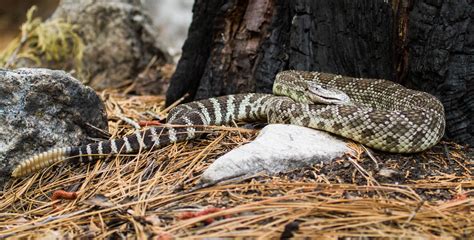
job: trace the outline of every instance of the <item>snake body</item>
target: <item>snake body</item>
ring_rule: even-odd
[[[279,123],[293,124],[327,131],[356,141],[373,148],[389,152],[408,153],[422,151],[436,144],[444,134],[445,122],[443,105],[430,94],[405,88],[398,84],[385,80],[355,78],[326,73],[298,71],[285,71],[278,74],[275,81],[272,94],[253,93],[230,95],[202,100],[180,105],[170,111],[167,122],[171,125],[155,126],[123,137],[76,147],[56,148],[33,156],[20,163],[11,174],[15,177],[24,176],[59,161],[67,160],[87,163],[100,156],[124,153],[136,153],[140,151],[161,147],[173,143],[197,138],[205,125],[224,125],[236,121]],[[330,97],[323,100],[324,104],[319,103],[311,92],[315,84],[318,89],[339,91],[346,94],[342,96],[343,102],[339,103]]]

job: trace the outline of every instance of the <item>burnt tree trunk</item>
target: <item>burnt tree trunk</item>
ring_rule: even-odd
[[[168,105],[188,93],[187,101],[243,92],[271,92],[274,77],[280,71],[288,69],[322,71],[360,77],[384,78],[432,93],[441,99],[447,108],[448,118],[448,136],[467,142],[472,141],[472,113],[473,97],[468,91],[472,86],[472,31],[472,4],[469,0],[451,1],[423,1],[393,0],[389,3],[383,0],[329,0],[323,1],[301,0],[231,0],[209,1],[196,0],[193,10],[194,14],[188,37],[183,47],[183,53],[171,82],[167,97]],[[443,31],[444,26],[449,31]]]
[[[431,93],[441,100],[445,108],[447,125],[446,130],[446,137],[474,146],[474,2],[470,0],[441,1],[423,0],[415,0],[409,15],[408,36],[408,44],[409,62],[407,70],[406,86]]]

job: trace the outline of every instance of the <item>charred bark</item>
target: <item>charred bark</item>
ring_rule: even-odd
[[[408,87],[428,92],[439,98],[445,107],[447,125],[446,136],[451,139],[474,146],[474,13],[474,4],[472,0],[443,1],[417,0],[414,4],[413,9],[410,13],[409,18],[408,40],[409,56],[408,72],[406,83]]]
[[[281,70],[292,69],[330,72],[358,77],[382,78],[405,84],[409,87],[429,92],[441,99],[446,109],[448,125],[447,136],[465,143],[473,144],[473,111],[474,105],[473,88],[473,32],[472,19],[474,15],[472,1],[393,0],[389,3],[382,0],[344,0],[322,1],[300,0],[232,0],[208,1],[196,0],[194,7],[193,22],[183,49],[183,55],[172,78],[167,97],[168,105],[188,93],[187,101],[242,92],[271,92],[274,77]]]
[[[275,74],[284,69],[317,70],[364,77],[379,77],[393,79],[394,75],[392,53],[392,14],[390,6],[382,1],[372,0],[350,1],[346,0],[330,1],[321,1],[301,0],[297,1],[277,0],[255,0],[201,1],[197,0],[194,6],[194,15],[188,38],[183,47],[183,54],[171,82],[167,97],[167,104],[170,104],[185,94],[190,93],[190,100],[243,92],[270,92]]]

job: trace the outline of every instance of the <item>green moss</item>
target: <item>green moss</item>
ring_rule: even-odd
[[[74,71],[77,77],[84,77],[82,66],[82,60],[84,47],[84,43],[76,30],[76,26],[61,19],[56,19],[44,22],[39,18],[33,16],[37,6],[34,6],[27,11],[27,21],[21,25],[21,35],[11,42],[7,48],[0,54],[0,66],[7,68],[13,68],[26,66],[33,67],[44,67],[56,69],[62,69],[68,71]]]

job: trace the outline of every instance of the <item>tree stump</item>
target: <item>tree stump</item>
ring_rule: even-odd
[[[474,147],[474,2],[469,0],[449,1],[437,1],[421,0],[415,2],[409,16],[408,41],[409,62],[406,83],[407,87],[417,89],[431,93],[440,99],[445,107],[446,117],[446,137]]]
[[[381,1],[368,0],[358,1],[285,1],[257,0],[253,1],[237,0],[228,1],[196,1],[193,9],[194,15],[187,39],[183,47],[183,53],[171,82],[167,97],[167,103],[170,104],[188,92],[191,99],[200,99],[235,93],[252,92],[271,92],[274,76],[283,69],[315,70],[334,72],[355,76],[393,78],[394,74],[391,54],[392,50],[391,40],[392,36],[391,24],[392,14],[390,6]]]
[[[352,1],[344,0],[322,1],[300,0],[291,1],[281,0],[235,0],[207,1],[197,0],[193,8],[193,19],[186,42],[183,47],[183,53],[171,82],[167,95],[167,106],[188,93],[186,101],[236,93],[253,92],[270,92],[275,75],[280,71],[290,69],[328,72],[359,77],[382,78],[405,84],[410,87],[429,92],[441,99],[445,106],[448,120],[447,136],[465,143],[473,143],[472,117],[474,102],[472,95],[473,62],[472,49],[472,3],[467,0],[451,3],[439,1],[419,1],[415,4],[410,0],[394,0],[390,3],[382,0],[364,0]]]

